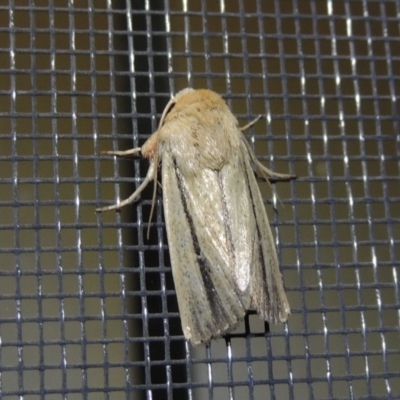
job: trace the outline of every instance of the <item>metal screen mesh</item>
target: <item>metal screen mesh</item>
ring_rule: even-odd
[[[342,0],[126,1],[96,0],[7,0],[0,5],[0,393],[2,399],[309,399],[400,399],[399,275],[400,242],[400,137],[399,133],[400,51],[400,0]],[[125,149],[142,144],[156,128],[164,106],[175,93],[186,86],[210,88],[223,95],[242,125],[261,113],[267,117],[246,134],[258,157],[273,170],[298,174],[297,182],[274,184],[274,191],[260,184],[275,235],[283,278],[293,313],[284,326],[267,326],[252,312],[235,332],[206,346],[194,348],[183,340],[172,278],[160,194],[149,241],[146,237],[151,193],[145,193],[138,203],[118,213],[95,215],[94,208],[126,197],[142,180],[148,166],[146,161],[117,160],[97,154],[102,150]]]

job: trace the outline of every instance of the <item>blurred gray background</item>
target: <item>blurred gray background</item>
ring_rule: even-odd
[[[400,78],[399,25],[400,3],[396,1],[351,0],[291,1],[145,1],[61,0],[57,2],[10,0],[0,4],[0,397],[6,399],[27,398],[150,399],[325,399],[400,398],[399,277],[400,207],[399,108]],[[176,92],[187,86],[212,89],[223,95],[242,125],[261,113],[266,117],[246,134],[258,157],[274,170],[298,174],[297,182],[274,184],[274,190],[260,182],[277,244],[283,278],[293,313],[285,326],[267,326],[253,313],[226,339],[215,340],[210,347],[192,348],[183,341],[169,261],[160,193],[149,241],[146,237],[151,191],[144,194],[143,200],[119,213],[96,215],[94,209],[128,196],[145,175],[147,161],[117,160],[97,154],[102,150],[126,149],[142,144],[155,129],[164,106]]]

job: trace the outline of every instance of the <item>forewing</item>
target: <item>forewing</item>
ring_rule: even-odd
[[[273,237],[263,201],[253,170],[251,166],[247,148],[244,144],[241,149],[243,165],[241,169],[244,173],[248,196],[250,200],[252,217],[249,218],[248,225],[255,233],[255,238],[252,251],[253,256],[253,260],[251,264],[251,271],[250,288],[252,302],[251,307],[256,309],[259,315],[265,320],[274,323],[280,323],[286,321],[290,311],[290,307],[285,293]]]
[[[285,321],[290,310],[284,290],[272,234],[262,198],[250,162],[248,151],[242,140],[241,132],[236,129],[232,134],[240,135],[239,146],[233,148],[220,168],[215,167],[215,158],[202,157],[202,153],[196,158],[195,147],[188,141],[164,147],[162,154],[162,177],[164,200],[164,207],[172,267],[184,334],[194,344],[205,342],[234,328],[249,308],[255,308],[262,318],[273,323]],[[180,137],[188,137],[187,132]]]
[[[264,320],[276,323],[286,321],[290,308],[284,289],[277,256],[275,244],[261,194],[251,164],[247,148],[243,143],[240,149],[222,169],[220,174],[221,178],[222,195],[226,198],[226,210],[224,220],[226,224],[228,234],[226,238],[229,244],[232,263],[231,272],[240,291],[242,299],[246,299],[247,308],[254,308]],[[248,295],[250,299],[250,305],[248,301]]]
[[[243,317],[250,303],[250,298],[242,295],[238,287],[233,271],[233,254],[231,250],[231,242],[226,232],[227,218],[224,203],[225,194],[221,185],[221,172],[205,169],[199,170],[196,175],[184,176],[178,167],[173,155],[165,149],[162,159],[162,177],[165,215],[172,268],[184,334],[186,338],[195,344],[208,341],[213,337],[219,336],[234,328]]]

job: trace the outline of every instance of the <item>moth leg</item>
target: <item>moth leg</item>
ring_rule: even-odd
[[[132,203],[136,200],[139,195],[145,188],[154,178],[154,174],[155,168],[154,162],[151,162],[148,171],[144,180],[141,184],[132,195],[131,195],[126,199],[119,203],[109,206],[101,208],[98,208],[94,211],[98,212],[101,212],[120,209],[121,208],[127,205]],[[128,152],[134,150],[136,149],[130,149],[132,150],[128,150]],[[119,152],[122,153],[127,153],[125,152]]]
[[[278,173],[271,170],[266,167],[260,162],[257,160],[256,164],[264,178],[268,179],[267,180],[275,182],[276,181],[287,181],[292,180],[297,178],[297,176],[295,175]]]
[[[259,114],[261,115],[259,115],[253,120],[244,126],[240,128],[239,128],[242,132],[250,128],[251,127],[262,118],[263,115]]]
[[[125,156],[131,156],[140,152],[141,152],[141,148],[137,147],[139,148],[135,148],[124,151],[102,151],[98,154],[105,155],[113,155],[122,157]]]
[[[267,181],[286,181],[294,179],[298,178],[297,177],[296,175],[278,173],[271,170],[266,167],[258,160],[253,151],[250,145],[244,137],[243,138],[243,143],[244,143],[249,154],[251,159],[257,167],[261,174],[263,178]]]
[[[251,147],[248,142],[244,138],[244,142],[252,160],[256,165],[260,171],[264,179],[268,181],[286,181],[298,178],[296,175],[286,174],[277,173],[269,169],[262,164],[256,157]],[[261,119],[263,115],[260,114],[252,121],[246,125],[240,128],[242,132],[248,129]]]

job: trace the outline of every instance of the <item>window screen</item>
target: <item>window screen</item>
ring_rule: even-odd
[[[400,243],[400,160],[399,107],[400,79],[399,24],[400,4],[399,0],[284,0],[181,1],[161,0],[117,1],[95,0],[5,0],[0,6],[0,398],[11,399],[400,399],[399,275]],[[297,181],[260,186],[275,238],[281,270],[292,312],[287,323],[277,327],[263,322],[251,311],[237,330],[207,346],[191,347],[183,338],[171,271],[160,187],[157,195],[150,235],[147,239],[152,188],[135,204],[117,213],[95,214],[95,207],[111,204],[128,196],[142,182],[148,167],[147,160],[118,159],[98,154],[105,150],[127,149],[141,145],[155,130],[164,107],[173,95],[185,87],[209,88],[221,94],[242,126],[259,114],[265,117],[245,134],[260,160],[275,171],[298,174]]]

